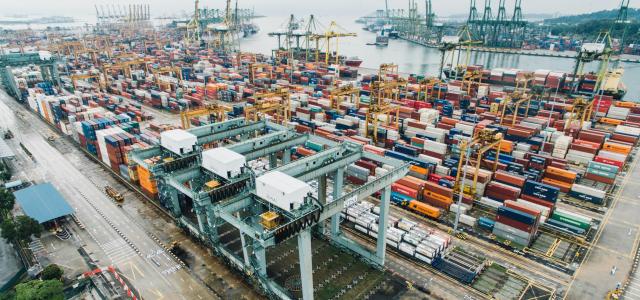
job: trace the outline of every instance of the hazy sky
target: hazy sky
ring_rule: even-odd
[[[145,1],[135,0],[128,1],[88,0],[0,0],[0,15],[13,14],[64,15],[76,16],[95,15],[94,4],[122,4],[143,3],[150,4],[152,16],[171,15],[193,9],[194,0],[149,0]],[[384,7],[384,0],[239,0],[239,7],[255,8],[256,13],[263,15],[282,16],[292,13],[299,15],[307,15],[312,13],[320,16],[343,15],[358,16],[367,14],[378,8]],[[587,12],[597,10],[618,8],[621,0],[523,0],[523,10],[527,13],[549,13],[572,14]],[[431,0],[436,14],[443,16],[454,14],[467,14],[470,0]],[[201,0],[199,5],[210,7],[223,7],[226,0]],[[390,7],[403,8],[407,6],[408,0],[388,0]],[[515,0],[507,0],[507,10],[512,11]],[[420,11],[424,6],[424,0],[417,0]],[[640,1],[632,1],[632,6],[636,7],[640,6]],[[493,6],[497,6],[498,0],[491,0]],[[477,0],[479,6],[483,5],[484,0]]]

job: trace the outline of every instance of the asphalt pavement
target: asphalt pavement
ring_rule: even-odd
[[[15,136],[13,143],[22,143],[33,156],[32,160],[23,161],[20,172],[26,177],[39,182],[47,181],[53,183],[73,208],[78,219],[85,225],[87,233],[91,236],[88,247],[101,258],[100,265],[113,265],[120,269],[123,275],[130,280],[144,298],[153,299],[210,299],[216,297],[201,282],[194,278],[146,231],[102,192],[103,187],[97,185],[75,168],[65,155],[50,145],[46,139],[53,131],[44,127],[44,122],[28,112],[5,93],[0,90],[0,124],[3,129],[10,128]],[[26,154],[18,147],[13,147],[23,158]],[[14,110],[22,112],[17,115]]]

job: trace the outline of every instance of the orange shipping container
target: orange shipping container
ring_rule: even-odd
[[[602,148],[604,150],[624,154],[629,154],[631,151],[631,146],[624,145],[616,143],[609,142],[605,142]]]
[[[547,173],[559,176],[566,179],[571,181],[572,182],[576,179],[577,175],[575,172],[570,171],[561,169],[556,167],[548,166],[546,170]]]
[[[543,178],[541,182],[559,188],[561,192],[568,193],[570,190],[572,186],[572,184],[553,179],[549,178]]]
[[[437,208],[427,204],[413,200],[408,205],[409,209],[413,211],[427,216],[432,218],[437,219],[441,216],[441,211]]]

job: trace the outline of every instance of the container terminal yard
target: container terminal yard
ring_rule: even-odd
[[[253,22],[253,12],[227,0],[224,9],[202,8],[199,1],[185,8],[193,11],[192,17],[156,27],[149,19],[153,6],[134,5],[116,15],[96,6],[99,26],[91,30],[4,31],[0,56],[0,143],[3,165],[13,173],[3,187],[15,193],[18,203],[13,209],[36,219],[26,202],[42,201],[43,210],[52,211],[45,201],[22,196],[48,182],[67,204],[71,211],[39,222],[48,230],[39,236],[12,243],[31,276],[36,277],[51,262],[64,267],[65,277],[74,282],[90,280],[95,292],[78,291],[77,283],[65,289],[65,298],[86,297],[99,299],[640,299],[640,280],[636,274],[640,242],[640,169],[637,168],[637,145],[640,136],[640,104],[625,98],[624,72],[615,62],[611,33],[584,44],[573,59],[577,65],[572,73],[555,70],[487,69],[469,62],[470,49],[479,45],[464,25],[457,35],[441,36],[438,45],[442,52],[440,74],[405,74],[394,62],[381,64],[378,69],[359,68],[361,61],[339,53],[339,42],[355,35],[332,21],[325,31],[289,19],[284,30],[267,34],[279,41],[271,55],[239,51],[239,41],[259,30]],[[584,71],[585,64],[598,60],[600,66],[593,72]]]

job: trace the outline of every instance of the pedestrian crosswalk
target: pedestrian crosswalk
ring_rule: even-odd
[[[124,263],[128,261],[133,257],[137,256],[136,252],[122,239],[115,239],[105,243],[99,245],[107,255],[116,266]]]

